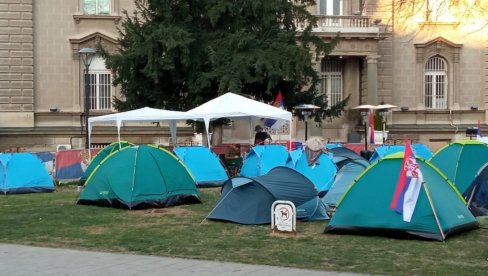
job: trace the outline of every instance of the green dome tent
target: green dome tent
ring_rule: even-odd
[[[108,155],[95,169],[87,180],[77,204],[123,207],[131,209],[161,207],[191,203],[199,203],[199,193],[196,188],[195,181],[185,166],[169,151],[152,146],[139,145],[124,148]]]
[[[86,181],[90,175],[94,170],[100,163],[100,162],[113,152],[118,151],[118,150],[129,146],[135,145],[131,143],[126,141],[121,141],[119,142],[115,142],[108,145],[98,152],[97,154],[90,162],[84,173],[84,175],[80,178],[80,182],[82,183],[86,182]]]
[[[385,157],[367,168],[360,176],[353,181],[339,202],[335,213],[326,228],[326,232],[331,233],[374,234],[402,237],[418,237],[427,239],[444,240],[445,236],[470,229],[476,228],[479,226],[475,218],[465,205],[465,201],[449,180],[436,168],[430,162],[418,157],[416,159],[422,173],[424,181],[410,222],[405,222],[402,215],[391,209],[390,205],[397,185],[403,160],[403,153],[399,152]],[[426,186],[430,197],[430,201],[426,191]]]
[[[434,154],[430,160],[430,162],[434,165],[452,181],[460,193],[465,193],[467,189],[474,180],[479,169],[488,162],[488,144],[474,140],[458,140],[442,148]]]

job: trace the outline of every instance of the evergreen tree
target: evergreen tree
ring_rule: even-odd
[[[321,107],[317,114],[322,118],[329,116],[338,116],[344,108],[347,99],[334,107],[328,107],[327,100],[324,96],[318,95],[315,88],[319,78],[313,67],[313,62],[332,51],[333,43],[327,43],[312,34],[311,30],[317,19],[307,11],[306,7],[314,4],[313,0],[290,1],[286,0],[135,0],[136,9],[132,16],[126,13],[120,31],[120,51],[112,53],[102,50],[108,68],[115,72],[114,85],[120,85],[123,99],[115,98],[115,107],[119,110],[125,110],[148,106],[176,110],[188,110],[228,91],[251,96],[255,99],[271,103],[280,88],[285,99],[285,105],[289,111],[296,104],[312,103]]]

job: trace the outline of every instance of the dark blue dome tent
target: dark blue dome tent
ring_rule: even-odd
[[[359,163],[364,164],[368,163],[369,165],[369,161],[364,158],[352,150],[346,147],[336,147],[328,150],[330,151],[328,152],[332,153],[332,159],[333,161],[336,165],[338,170],[340,170],[343,166],[352,161],[356,161],[356,159]]]
[[[471,212],[475,216],[488,216],[488,162],[479,170],[475,179],[463,195]]]
[[[271,208],[274,201],[279,200],[285,200],[293,202],[296,207],[297,213],[297,219],[304,220],[323,220],[327,219],[325,206],[319,198],[318,193],[313,183],[300,173],[290,168],[281,166],[273,169],[265,175],[257,177],[246,177],[240,176],[232,178],[226,181],[223,186],[221,196],[218,202],[207,218],[215,220],[221,220],[244,224],[266,224],[271,223]]]

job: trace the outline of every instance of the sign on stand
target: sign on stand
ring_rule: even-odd
[[[292,201],[288,201],[278,200],[273,203],[271,208],[272,216],[272,223],[271,225],[273,233],[276,232],[288,232],[296,234],[296,210],[295,206]]]

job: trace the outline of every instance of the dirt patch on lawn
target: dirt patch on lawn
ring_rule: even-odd
[[[183,216],[191,214],[191,212],[180,207],[176,206],[177,207],[159,208],[140,210],[131,211],[130,213],[133,215],[148,217],[152,217],[173,216]]]
[[[88,226],[90,227],[86,227],[86,229],[85,229],[88,234],[99,235],[107,233],[112,230],[108,227],[96,226]]]

